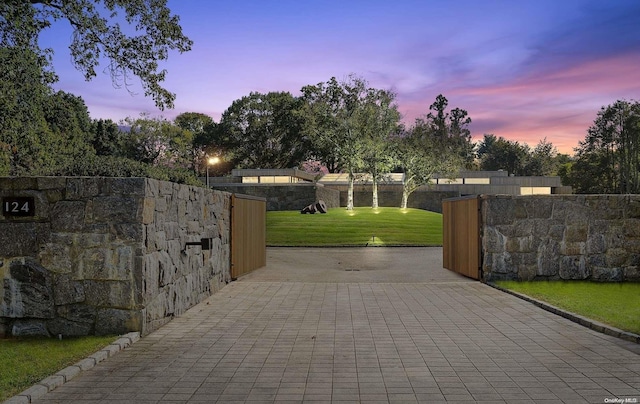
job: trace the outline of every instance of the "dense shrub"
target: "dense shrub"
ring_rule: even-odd
[[[129,159],[120,157],[108,156],[89,156],[86,158],[75,161],[69,164],[49,171],[45,173],[46,175],[59,176],[92,176],[115,177],[144,177],[190,185],[201,186],[203,185],[195,176],[192,172],[184,169],[175,169],[164,167],[154,166]]]

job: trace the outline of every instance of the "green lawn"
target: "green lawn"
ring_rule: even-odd
[[[420,246],[442,246],[442,214],[416,209],[384,208],[373,209],[368,208],[356,208],[352,211],[348,211],[344,208],[329,209],[328,213],[302,214],[298,211],[273,211],[267,212],[267,245],[274,246],[315,246],[368,245],[385,246],[403,245]]]
[[[49,338],[16,338],[0,339],[0,402],[1,402],[26,389],[45,378],[54,374],[60,370],[81,360],[112,343],[117,338],[113,336],[105,336],[103,337],[93,337],[71,338],[60,340]]]
[[[534,281],[530,282],[498,281],[496,285],[546,302],[557,307],[617,328],[640,335],[640,283],[599,283],[583,281]]]

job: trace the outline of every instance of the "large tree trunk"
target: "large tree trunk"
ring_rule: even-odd
[[[408,198],[415,188],[413,186],[413,182],[414,176],[410,176],[408,179],[405,171],[405,174],[403,180],[403,186],[402,191],[403,191],[401,203],[401,209],[406,209],[408,204]]]
[[[349,210],[353,210],[354,200],[353,196],[354,188],[354,174],[350,171],[348,176],[349,180],[348,185],[347,208],[345,209]]]
[[[376,209],[379,205],[378,200],[378,184],[377,177],[373,176],[373,183],[372,190],[373,188],[372,203],[372,208]]]
[[[407,208],[408,200],[409,193],[407,188],[403,187],[402,199],[401,203],[401,207],[402,209],[406,209]]]

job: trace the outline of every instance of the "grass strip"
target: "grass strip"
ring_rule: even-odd
[[[115,340],[115,336],[88,337],[68,338],[60,340],[52,338],[14,338],[0,339],[0,402],[5,400],[21,392],[42,380],[92,354],[110,344]]]
[[[332,208],[325,214],[302,214],[298,211],[267,211],[267,246],[353,246],[357,245],[394,246],[442,246],[442,214],[416,209],[384,208],[373,209],[360,207],[348,212],[345,208]]]
[[[614,327],[626,331],[640,335],[640,283],[600,283],[585,281],[532,281],[528,282],[506,281],[497,281],[496,285],[509,290],[520,293],[568,311]]]

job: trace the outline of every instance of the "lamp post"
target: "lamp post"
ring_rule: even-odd
[[[209,166],[217,164],[219,162],[219,158],[217,157],[209,157],[207,161],[206,170],[206,185],[208,189],[209,187]]]

